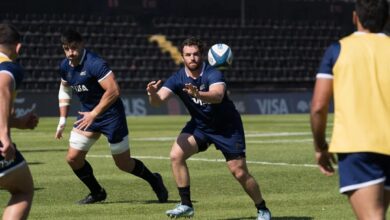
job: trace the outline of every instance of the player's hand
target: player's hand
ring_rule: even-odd
[[[146,90],[148,94],[156,94],[160,86],[161,82],[161,80],[157,80],[159,81],[152,81],[147,84],[147,86]]]
[[[60,118],[57,128],[55,136],[56,139],[60,139],[64,136],[62,135],[65,129],[66,123],[66,118],[64,117],[60,117]]]
[[[89,126],[93,123],[97,116],[97,114],[93,111],[89,112],[78,112],[79,114],[83,116],[83,117],[74,123],[75,124],[77,129],[82,130],[84,131],[88,129]]]
[[[0,143],[0,150],[1,156],[3,156],[6,161],[10,161],[14,159],[15,157],[15,147],[9,138],[3,138],[1,142]]]
[[[323,151],[316,150],[315,155],[316,160],[320,170],[324,175],[329,176],[333,175],[335,171],[332,165],[332,163],[336,164],[336,161],[334,155],[327,150],[321,150]]]
[[[25,115],[19,118],[18,117],[19,123],[18,129],[33,129],[37,126],[39,122],[39,118],[35,113],[31,112],[30,112]]]
[[[199,91],[197,87],[196,86],[191,84],[192,83],[187,83],[183,89],[183,91],[184,91],[191,96],[197,98],[199,95]]]

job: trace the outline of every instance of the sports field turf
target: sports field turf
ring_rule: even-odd
[[[152,171],[161,173],[170,193],[169,202],[164,204],[157,203],[154,193],[144,181],[117,169],[112,159],[104,136],[95,144],[87,156],[97,178],[107,191],[108,197],[104,203],[82,206],[74,204],[88,193],[87,189],[75,176],[65,161],[69,132],[73,118],[69,118],[64,140],[58,141],[53,138],[58,118],[41,118],[38,128],[33,131],[12,130],[13,138],[29,163],[35,182],[35,196],[30,219],[161,219],[169,219],[165,215],[165,210],[173,208],[179,202],[179,198],[170,168],[169,153],[172,142],[188,119],[188,116],[150,116],[146,117],[128,117],[132,155],[142,160]],[[338,194],[338,176],[326,177],[322,175],[314,164],[314,156],[308,115],[259,115],[257,116],[243,116],[247,145],[247,159],[250,172],[259,181],[262,192],[273,215],[273,219],[283,220],[336,219],[355,219],[345,196]],[[221,153],[212,146],[208,151],[195,155],[188,163],[190,169],[192,196],[194,201],[195,213],[194,219],[236,220],[241,219],[255,219],[256,211],[250,199],[228,171]],[[4,207],[9,197],[8,192],[0,191],[0,205]]]

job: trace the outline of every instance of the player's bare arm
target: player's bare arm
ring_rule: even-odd
[[[81,130],[85,130],[93,123],[97,116],[101,114],[118,99],[120,95],[120,90],[113,73],[110,73],[106,78],[99,82],[101,86],[105,91],[98,105],[90,112],[79,112],[79,114],[84,116],[79,120],[74,123],[78,126],[76,128]]]
[[[67,82],[63,81],[61,81],[60,84],[60,89],[58,97],[59,101],[59,106],[61,110],[61,107],[66,107],[70,105],[70,103],[72,96],[72,89],[68,84]],[[62,116],[66,116],[66,114],[64,115],[59,115]]]
[[[72,90],[70,86],[65,81],[61,81],[60,83],[59,96],[58,94],[59,104],[59,110],[60,116],[58,125],[56,131],[55,138],[60,140],[63,136],[62,135],[66,125],[66,120],[68,113],[72,96]]]
[[[316,151],[327,150],[322,146],[326,145],[325,133],[326,129],[326,124],[327,118],[330,99],[332,95],[332,85],[333,81],[329,79],[317,79],[315,86],[314,92],[311,105],[311,118],[312,130],[314,137],[314,143]]]
[[[0,152],[3,157],[7,160],[13,159],[15,154],[15,150],[10,136],[9,122],[9,118],[11,114],[12,104],[13,90],[14,82],[11,76],[7,74],[0,74],[0,101],[1,99],[0,109]]]
[[[190,84],[185,84],[185,86],[182,90],[186,92],[191,96],[197,98],[207,103],[217,104],[222,102],[225,92],[225,84],[214,84],[209,87],[209,91],[199,91],[199,90],[196,86],[189,83]]]
[[[171,96],[171,91],[163,88],[159,89],[161,84],[161,80],[157,80],[159,81],[152,81],[147,84],[147,86],[146,90],[149,97],[149,103],[153,106],[158,106],[160,105]]]
[[[332,162],[335,163],[335,159],[333,155],[328,152],[328,144],[326,141],[326,126],[329,104],[331,98],[333,93],[333,80],[329,79],[317,79],[314,90],[311,109],[311,124],[314,142],[315,150],[315,154],[316,160],[321,172],[326,175],[331,175],[335,172],[332,166]]]

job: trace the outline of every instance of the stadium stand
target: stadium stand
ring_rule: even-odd
[[[64,29],[72,27],[81,32],[86,39],[87,47],[99,53],[107,59],[111,67],[115,72],[122,90],[144,90],[145,86],[148,81],[161,78],[166,79],[180,64],[173,50],[188,36],[197,36],[205,40],[209,46],[219,42],[227,43],[233,49],[234,59],[232,67],[225,70],[231,88],[251,90],[273,88],[310,88],[314,80],[315,72],[325,48],[332,42],[344,34],[341,26],[334,21],[324,20],[251,19],[247,19],[244,24],[239,18],[214,17],[208,18],[164,16],[152,18],[150,24],[144,25],[138,18],[126,15],[105,16],[101,15],[32,13],[19,14],[15,13],[4,13],[0,15],[0,20],[10,22],[18,27],[24,36],[24,49],[19,59],[20,63],[25,66],[27,72],[26,81],[22,89],[37,91],[53,91],[58,89],[59,76],[57,71],[60,60],[64,57],[59,40],[60,34]]]

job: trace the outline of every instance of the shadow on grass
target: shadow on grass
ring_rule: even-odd
[[[124,203],[141,204],[176,204],[180,203],[180,200],[168,200],[167,202],[163,203],[158,202],[158,200],[123,200],[121,201],[117,201],[101,202],[104,204],[119,204]],[[196,201],[191,201],[194,203],[196,203]]]
[[[38,191],[43,190],[46,188],[40,187],[34,187],[34,191]],[[3,188],[0,188],[0,191],[9,191]]]
[[[248,220],[251,219],[252,220],[256,217],[252,216],[249,216],[251,217],[246,217],[232,218],[227,218],[217,219],[220,220]]]
[[[20,150],[20,152],[25,153],[34,153],[49,152],[64,152],[68,150],[69,149],[23,149],[25,150]]]
[[[41,165],[45,163],[41,162],[27,162],[29,166],[30,165]]]
[[[34,191],[38,191],[43,190],[46,188],[40,187],[34,187]]]
[[[315,219],[313,217],[299,216],[282,216],[278,217],[272,217],[272,219],[277,220],[311,220]]]
[[[311,217],[297,216],[281,216],[279,217],[272,217],[273,220],[312,220],[315,219]],[[218,219],[221,220],[245,220],[254,219],[254,216],[249,216],[251,217],[244,217],[234,218],[230,218]]]

